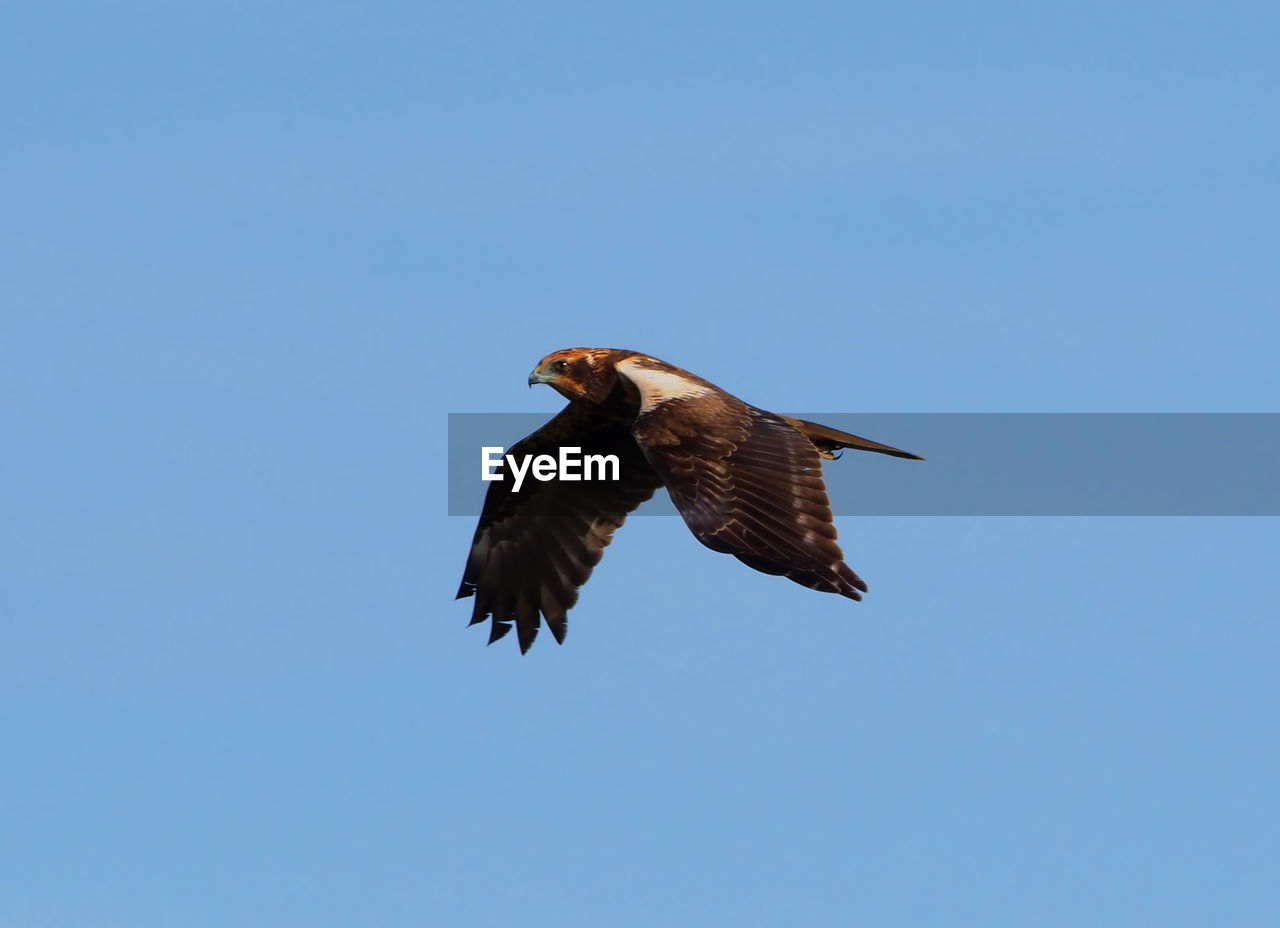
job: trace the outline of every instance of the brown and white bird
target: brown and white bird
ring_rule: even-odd
[[[620,464],[618,480],[525,480],[517,492],[511,480],[490,484],[456,598],[475,596],[471,625],[491,618],[490,644],[505,635],[515,623],[522,654],[532,645],[543,619],[560,644],[567,632],[567,614],[616,531],[630,513],[663,485],[694,536],[711,550],[731,554],[755,570],[786,577],[809,588],[858,600],[868,587],[844,562],[821,472],[821,459],[844,447],[919,460],[917,455],[840,431],[753,407],[701,378],[658,359],[631,350],[572,348],[546,355],[529,376],[529,384],[547,383],[570,402],[554,419],[507,451],[511,456],[556,455],[561,447],[581,448],[581,455],[617,455]]]

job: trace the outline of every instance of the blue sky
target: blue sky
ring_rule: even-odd
[[[675,518],[635,519],[622,530],[573,613],[566,646],[487,647],[454,594],[474,522],[444,515],[447,412],[554,412],[558,397],[523,385],[537,359],[564,345],[630,346],[681,364],[762,407],[873,412],[1276,411],[1278,265],[1275,10],[1263,4],[702,5],[11,4],[0,10],[0,478],[1,613],[0,925],[681,924],[1273,924],[1278,911],[1276,519],[841,518],[847,559],[872,586],[864,604],[812,593],[703,550]]]

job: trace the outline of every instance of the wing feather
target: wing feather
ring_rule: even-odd
[[[572,403],[540,429],[508,450],[513,455],[557,454],[561,446],[581,448],[582,454],[617,454],[620,462],[618,481],[538,481],[529,476],[516,494],[511,480],[490,483],[457,597],[475,596],[471,624],[491,619],[490,644],[506,635],[514,623],[522,654],[533,644],[543,619],[559,643],[567,634],[567,614],[616,531],[631,511],[651,497],[661,482],[636,443],[627,423],[606,419],[591,407]]]
[[[639,415],[632,430],[649,463],[662,478],[676,506],[697,539],[714,550],[729,553],[757,571],[784,576],[810,588],[859,599],[867,586],[844,562],[822,476],[819,449],[786,418],[752,407],[716,388],[695,397],[664,402]]]

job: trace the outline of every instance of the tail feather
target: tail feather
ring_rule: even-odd
[[[924,460],[920,456],[903,450],[809,421],[784,416],[783,418],[810,440],[826,458],[833,457],[833,452],[846,448],[879,453],[907,459]]]

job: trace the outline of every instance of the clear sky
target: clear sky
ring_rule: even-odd
[[[0,5],[0,819],[0,926],[449,925],[1274,925],[1280,913],[1278,522],[1272,518],[840,518],[842,545],[872,591],[861,605],[806,590],[702,549],[675,518],[635,519],[623,528],[572,614],[567,645],[486,646],[454,596],[474,521],[444,514],[447,412],[554,412],[562,401],[524,381],[537,359],[565,345],[634,347],[688,368],[763,407],[856,412],[1277,411],[1280,204],[1275,5],[1231,3],[929,4],[359,4],[355,3],[48,3]]]

